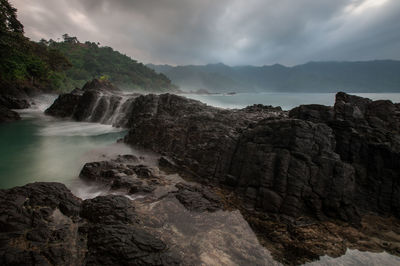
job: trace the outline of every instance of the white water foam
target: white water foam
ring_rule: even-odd
[[[123,129],[112,127],[111,125],[97,124],[99,123],[80,122],[60,121],[56,121],[47,125],[39,130],[38,135],[43,136],[94,136],[124,131]]]
[[[121,110],[124,105],[129,98],[130,97],[122,97],[119,102],[117,107],[110,118],[108,119],[107,123],[114,124],[116,124],[119,120],[121,116]]]
[[[57,95],[53,94],[43,94],[33,98],[33,103],[32,103],[30,108],[25,109],[21,109],[15,110],[19,113],[22,118],[29,118],[33,117],[42,116],[45,110],[49,107],[50,107],[57,97]]]

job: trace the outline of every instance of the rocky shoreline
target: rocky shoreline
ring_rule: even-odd
[[[256,105],[241,109],[228,110],[208,106],[200,102],[172,94],[126,95],[110,83],[93,80],[80,89],[61,95],[45,113],[57,117],[110,124],[130,130],[122,142],[160,154],[157,165],[146,165],[145,160],[131,155],[122,155],[112,160],[85,164],[79,177],[85,182],[104,185],[110,193],[124,196],[109,195],[83,201],[73,196],[64,186],[54,183],[37,183],[2,191],[0,203],[3,211],[0,222],[2,245],[0,256],[4,265],[26,261],[35,261],[39,264],[94,264],[159,265],[208,263],[206,259],[182,254],[185,247],[173,241],[179,236],[156,226],[157,222],[144,225],[149,218],[145,205],[182,206],[190,213],[220,213],[238,210],[256,234],[260,243],[272,253],[263,255],[257,248],[257,257],[266,257],[265,264],[275,263],[272,258],[284,264],[295,265],[315,260],[324,255],[335,257],[343,255],[348,248],[364,251],[385,252],[400,256],[400,113],[400,105],[387,101],[375,101],[342,93],[337,93],[335,106],[309,105],[299,106],[287,112],[278,107]],[[234,262],[251,262],[251,258],[235,258]],[[239,245],[237,253],[228,250],[226,254],[243,253],[244,247]],[[57,238],[50,237],[60,229],[64,232]],[[124,241],[107,248],[117,238]],[[137,199],[130,202],[127,197]],[[63,247],[62,242],[70,243]]]
[[[10,96],[0,95],[0,123],[16,121],[21,119],[18,113],[13,110],[14,109],[23,109],[28,108],[30,107],[30,103],[25,99],[21,99]]]

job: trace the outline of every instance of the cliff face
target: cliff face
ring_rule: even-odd
[[[378,213],[398,215],[400,195],[399,178],[400,170],[398,165],[399,157],[399,106],[388,101],[374,101],[338,92],[334,108],[316,105],[301,106],[290,111],[288,118],[280,110],[250,108],[232,111],[220,110],[205,106],[187,111],[181,105],[187,101],[178,97],[160,95],[150,114],[147,110],[146,116],[140,116],[140,107],[130,118],[130,130],[125,139],[127,143],[144,147],[166,154],[194,173],[198,181],[229,186],[243,196],[246,205],[258,210],[297,217],[306,213],[321,218],[325,216],[333,217],[357,223],[360,212],[372,211]],[[142,98],[149,99],[150,95]]]
[[[336,102],[333,108],[320,107],[315,105],[309,106],[301,106],[292,110],[288,115],[293,118],[297,117],[317,123],[324,123],[332,129],[336,142],[335,152],[340,155],[342,161],[352,165],[354,172],[353,176],[355,185],[353,200],[361,210],[372,211],[378,213],[400,215],[400,168],[399,164],[400,156],[400,105],[387,101],[374,101],[356,96],[348,95],[344,93],[337,93]]]

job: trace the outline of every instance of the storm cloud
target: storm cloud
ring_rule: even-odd
[[[55,40],[65,33],[75,36],[82,41],[100,42],[145,63],[188,64],[201,64],[221,62],[232,65],[259,65],[279,63],[290,65],[303,63],[310,61],[344,60],[348,61],[382,59],[400,59],[400,0],[394,0],[228,0],[80,0],[10,0],[18,10],[18,16],[25,26],[26,35],[34,40],[53,38]]]

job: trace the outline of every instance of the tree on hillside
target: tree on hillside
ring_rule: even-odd
[[[23,26],[18,20],[16,15],[16,11],[18,11],[6,0],[0,0],[0,30],[2,34],[5,33],[10,32],[23,34],[24,31]]]
[[[80,42],[78,40],[77,37],[70,36],[66,33],[62,35],[64,42],[69,43],[75,44]]]
[[[30,41],[24,34],[24,28],[17,18],[16,9],[6,0],[0,0],[0,78],[1,82],[0,87],[0,93],[7,93],[10,91],[18,90],[19,84],[23,84],[23,87],[33,88],[33,90],[42,89],[51,90],[58,89],[62,83],[61,80],[65,79],[65,74],[62,73],[71,65],[67,59],[58,51],[52,50],[48,47],[49,43],[44,40],[38,43]]]

